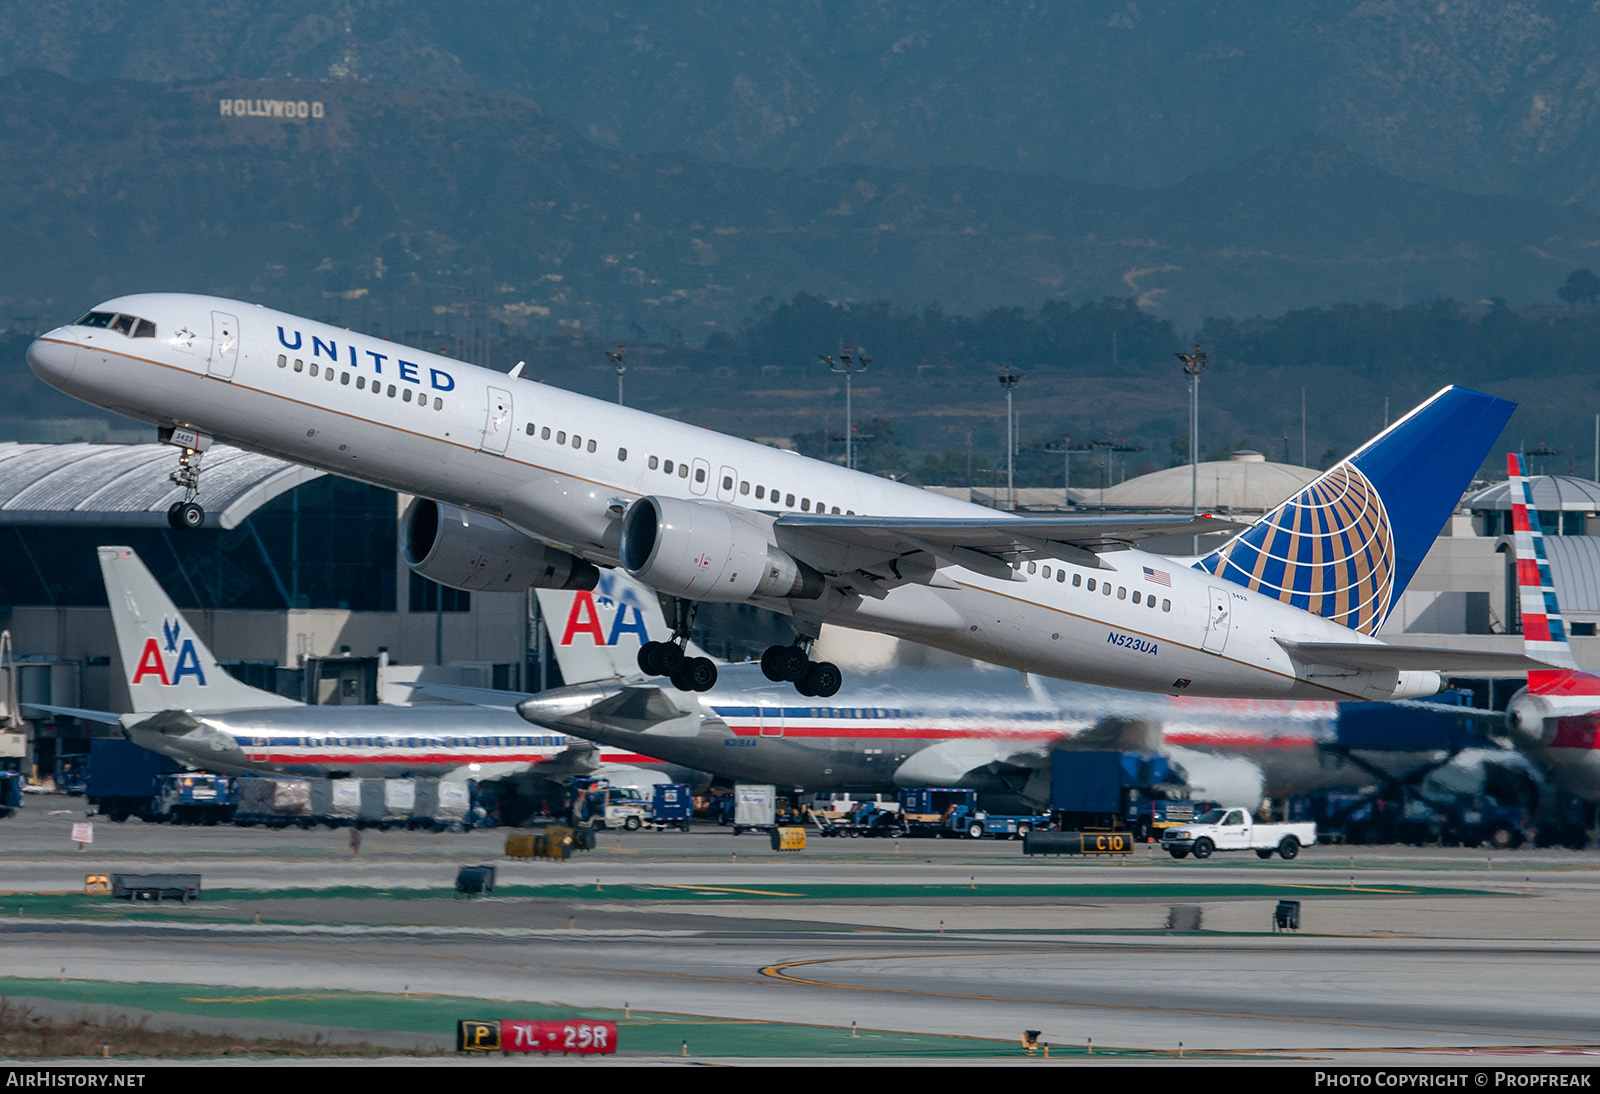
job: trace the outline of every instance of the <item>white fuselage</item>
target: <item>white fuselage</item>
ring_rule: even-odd
[[[41,337],[28,351],[31,368],[55,387],[86,401],[157,425],[189,427],[242,447],[500,518],[524,533],[605,566],[619,562],[620,514],[635,499],[650,495],[708,501],[763,512],[819,512],[1000,522],[1006,515],[855,471],[261,307],[202,295],[147,294],[110,300],[96,310],[136,315],[155,324],[155,337],[137,338],[106,328],[63,326]],[[1367,639],[1339,625],[1160,556],[1124,549],[1101,554],[1099,569],[1050,560],[1000,576],[946,564],[926,581],[892,587],[880,598],[829,591],[810,606],[828,623],[887,633],[1025,671],[1143,691],[1240,698],[1386,699],[1431,694],[1440,687],[1437,673],[1319,669],[1294,662],[1279,641],[1350,643]]]

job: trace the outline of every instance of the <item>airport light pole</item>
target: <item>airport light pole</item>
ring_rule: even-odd
[[[606,356],[614,365],[616,370],[618,387],[617,401],[620,406],[624,404],[623,376],[626,370],[625,357],[625,345],[619,345],[618,351],[606,351]]]
[[[834,354],[820,354],[819,359],[826,363],[832,372],[845,375],[847,421],[846,426],[846,467],[853,469],[853,424],[852,383],[854,375],[864,372],[873,359],[863,353],[856,352],[854,347],[847,346],[836,358]]]
[[[1008,364],[997,377],[1005,392],[1007,408],[1007,463],[1008,485],[1008,510],[1015,512],[1014,463],[1015,445],[1014,436],[1013,397],[1015,385],[1026,375],[1022,372],[1014,370]]]
[[[1190,449],[1192,504],[1191,517],[1198,520],[1198,390],[1199,378],[1206,370],[1210,355],[1201,351],[1198,343],[1191,353],[1179,352],[1175,355],[1182,361],[1184,373],[1189,379],[1190,401]],[[1198,555],[1198,533],[1193,538],[1193,552]]]

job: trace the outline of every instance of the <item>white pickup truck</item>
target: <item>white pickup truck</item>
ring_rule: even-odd
[[[1216,851],[1254,850],[1261,859],[1269,859],[1275,850],[1284,860],[1295,858],[1302,846],[1314,845],[1317,837],[1314,823],[1256,823],[1247,809],[1237,807],[1211,810],[1192,821],[1163,831],[1161,846],[1178,860],[1192,853],[1198,859],[1206,858]]]

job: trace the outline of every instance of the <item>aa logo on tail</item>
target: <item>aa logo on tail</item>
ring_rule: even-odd
[[[162,626],[162,638],[166,649],[155,637],[147,638],[130,682],[136,686],[151,676],[162,685],[175,685],[186,676],[192,676],[200,686],[206,686],[206,681],[193,639],[181,636],[182,619],[164,620]]]
[[[580,590],[575,594],[559,643],[563,647],[571,646],[578,635],[589,635],[596,646],[615,646],[624,634],[634,634],[641,644],[650,640],[640,605],[623,598],[615,598],[602,594],[598,606],[594,594],[586,590]],[[604,629],[599,610],[600,606],[615,608],[609,633]]]

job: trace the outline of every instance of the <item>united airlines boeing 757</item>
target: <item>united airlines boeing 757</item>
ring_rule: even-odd
[[[1025,671],[1143,691],[1239,698],[1384,699],[1432,695],[1443,673],[1523,673],[1531,662],[1519,655],[1391,647],[1374,638],[1515,406],[1467,389],[1447,387],[1215,552],[1179,561],[1136,549],[1139,540],[1226,529],[1227,523],[1178,517],[1021,518],[573,393],[258,306],[198,295],[150,294],[115,298],[35,340],[26,354],[33,372],[67,394],[156,426],[179,449],[174,523],[199,525],[200,460],[213,438],[418,496],[405,533],[406,560],[422,575],[454,587],[480,591],[592,587],[599,567],[621,567],[674,602],[674,640],[646,645],[639,665],[684,690],[709,690],[717,674],[711,660],[683,654],[696,603],[751,602],[792,616],[801,642],[767,649],[762,670],[810,695],[832,696],[842,684],[838,667],[809,657],[822,622],[881,632]]]

